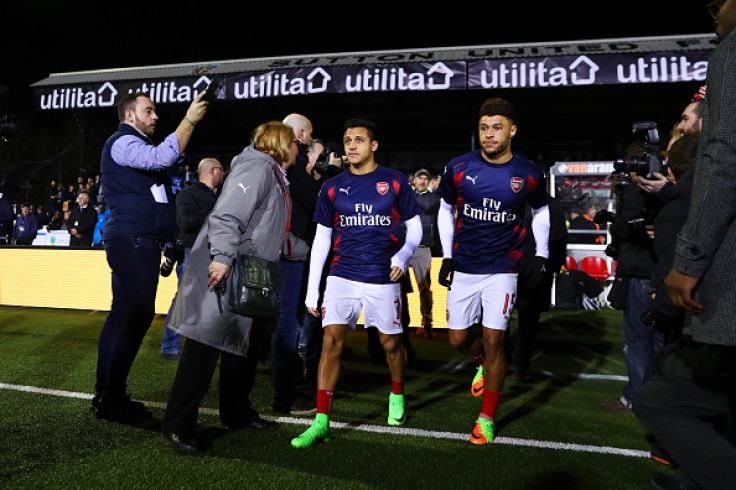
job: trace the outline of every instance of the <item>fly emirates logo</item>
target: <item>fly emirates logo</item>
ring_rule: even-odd
[[[468,203],[464,203],[462,209],[463,216],[476,220],[481,221],[499,223],[506,223],[514,221],[517,217],[516,213],[507,211],[500,211],[502,205],[501,201],[498,201],[491,198],[483,198],[482,203],[482,207],[474,207]]]
[[[339,214],[339,223],[341,227],[368,226],[379,226],[383,227],[387,226],[391,226],[392,222],[390,215],[373,214],[373,204],[357,203],[354,206],[354,214],[347,215]]]

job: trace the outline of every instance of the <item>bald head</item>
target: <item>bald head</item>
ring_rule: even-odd
[[[199,162],[197,170],[199,180],[204,183],[213,188],[218,186],[223,183],[225,175],[222,165],[219,160],[212,158],[204,158]]]
[[[292,113],[284,118],[283,123],[288,125],[293,128],[296,138],[302,143],[308,146],[312,144],[312,134],[313,128],[310,120],[303,115]]]

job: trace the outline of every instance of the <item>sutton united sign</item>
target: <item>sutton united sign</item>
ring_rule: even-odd
[[[618,84],[669,83],[705,80],[712,36],[693,36],[688,38],[628,40],[580,43],[561,43],[520,47],[484,47],[420,52],[373,53],[317,56],[307,60],[287,58],[190,66],[186,75],[184,66],[147,68],[101,72],[54,75],[33,85],[36,107],[41,110],[112,107],[121,93],[144,92],[156,103],[189,103],[216,76],[224,89],[219,99],[238,100],[324,93],[406,92],[501,88],[553,87]],[[655,40],[659,49],[652,50],[651,45]]]

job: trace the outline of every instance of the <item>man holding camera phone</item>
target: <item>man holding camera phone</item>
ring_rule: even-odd
[[[161,259],[162,243],[173,240],[175,231],[175,206],[168,169],[180,161],[197,124],[201,121],[207,110],[208,102],[203,100],[205,92],[201,92],[194,99],[178,127],[159,144],[155,145],[152,140],[158,120],[154,103],[144,92],[124,95],[118,105],[119,128],[105,143],[101,157],[102,189],[111,212],[103,232],[103,244],[112,274],[112,306],[99,337],[95,393],[91,407],[98,418],[117,422],[130,423],[152,416],[142,403],[131,400],[127,392],[127,378],[143,338],[153,320]]]

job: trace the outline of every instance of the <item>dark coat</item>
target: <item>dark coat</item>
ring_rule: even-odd
[[[276,163],[271,157],[249,146],[233,160],[231,172],[225,182],[222,193],[210,215],[198,235],[186,264],[176,298],[169,328],[188,338],[225,352],[246,357],[248,353],[253,323],[251,318],[235,314],[227,310],[225,297],[220,301],[215,291],[208,287],[208,266],[213,260],[230,266],[239,254],[249,255],[270,261],[278,261],[286,232],[289,209],[291,204],[287,189]]]
[[[204,183],[198,181],[181,190],[176,197],[176,219],[179,232],[178,236],[185,248],[192,248],[199,232],[216,203],[218,195]]]
[[[80,239],[72,235],[70,239],[70,246],[91,246],[93,241],[94,231],[98,218],[98,214],[92,205],[88,204],[84,209],[80,209],[77,205],[71,212],[68,225],[69,229],[76,229],[78,234],[82,235]]]

